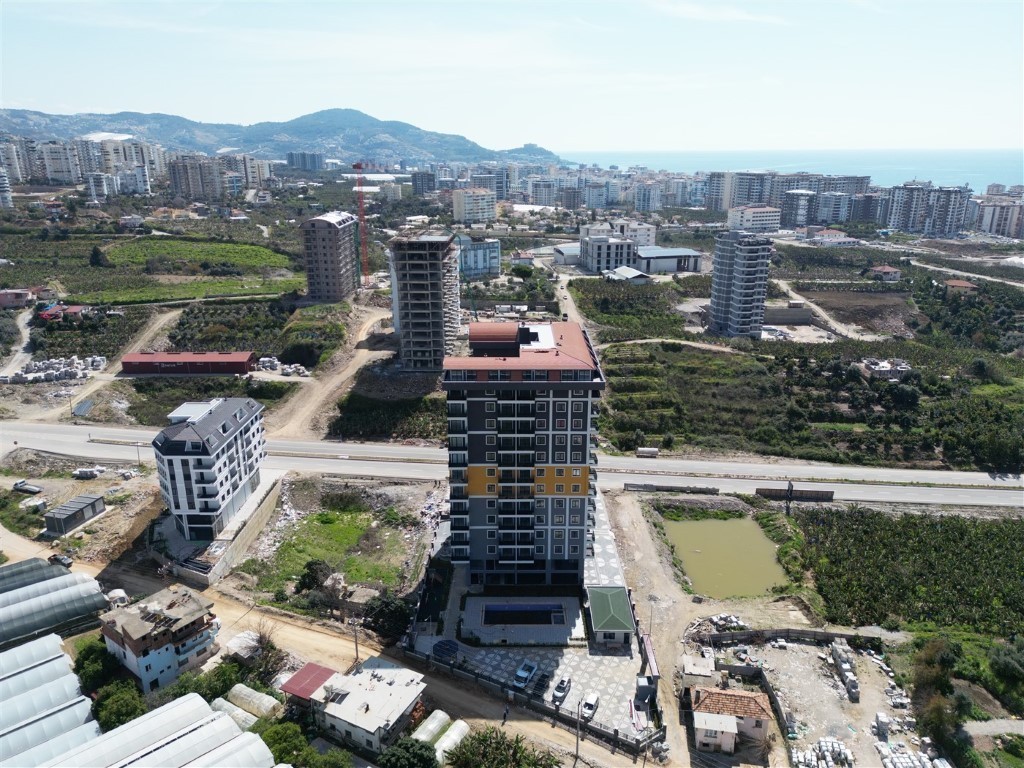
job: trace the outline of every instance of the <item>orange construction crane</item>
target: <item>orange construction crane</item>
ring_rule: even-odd
[[[371,280],[369,268],[368,243],[368,233],[365,215],[365,207],[364,190],[365,178],[363,172],[365,163],[359,162],[352,165],[357,174],[358,206],[358,215],[360,231],[360,246],[364,288],[370,288]]]

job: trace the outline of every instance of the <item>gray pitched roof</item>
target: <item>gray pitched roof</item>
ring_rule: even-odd
[[[157,451],[164,455],[175,455],[184,454],[188,442],[200,442],[203,446],[199,453],[212,455],[224,444],[232,440],[252,415],[263,410],[264,406],[251,398],[226,398],[215,404],[208,412],[199,417],[186,419],[168,426],[154,439],[153,444]],[[242,410],[242,420],[236,416]]]

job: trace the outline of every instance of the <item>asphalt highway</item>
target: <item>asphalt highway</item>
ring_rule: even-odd
[[[1019,476],[994,476],[980,472],[913,470],[807,463],[794,463],[650,459],[600,454],[597,462],[600,488],[621,488],[624,483],[645,483],[680,486],[713,486],[724,492],[752,493],[757,487],[779,487],[791,480],[801,488],[833,491],[838,501],[1012,507],[1024,510],[1024,487]],[[447,476],[447,455],[442,449],[415,445],[326,441],[268,440],[269,455],[265,463],[268,468],[357,476],[436,481]],[[87,465],[89,459],[152,462],[151,441],[158,430],[147,428],[102,427],[8,421],[0,423],[0,455],[20,446],[80,458]]]

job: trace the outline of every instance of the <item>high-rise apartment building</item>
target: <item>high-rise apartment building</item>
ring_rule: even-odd
[[[259,486],[261,462],[266,457],[266,443],[262,417],[263,405],[250,398],[221,398],[203,402],[186,402],[167,416],[171,424],[160,432],[153,441],[161,494],[174,519],[178,532],[188,540],[211,541],[222,531]]]
[[[533,205],[552,207],[557,203],[559,189],[555,180],[540,178],[539,179],[528,179],[528,191],[530,202]]]
[[[748,232],[777,232],[781,225],[781,209],[762,205],[746,205],[729,209],[727,216],[727,223],[730,230],[740,230]]]
[[[437,191],[437,178],[434,172],[419,171],[411,173],[411,181],[414,195],[421,196]]]
[[[633,192],[633,201],[635,210],[639,212],[652,212],[660,210],[662,206],[661,195],[662,190],[660,184],[652,182],[643,182],[635,185]]]
[[[497,176],[492,173],[475,173],[470,176],[470,187],[488,190],[495,193],[497,199]]]
[[[6,142],[0,142],[0,166],[6,170],[10,183],[15,184],[21,184],[29,178],[30,174],[18,144],[8,141]]]
[[[43,177],[50,183],[67,184],[77,184],[82,182],[82,174],[74,144],[54,141],[38,145],[38,155],[41,160]]]
[[[1018,239],[1024,237],[1024,202],[1004,200],[999,202],[985,201],[980,203],[977,224],[977,229],[991,234]],[[0,187],[2,187],[2,177],[0,177]]]
[[[315,301],[338,302],[347,300],[358,288],[359,266],[356,242],[359,221],[354,215],[344,212],[334,211],[306,220],[301,226],[303,237],[307,283],[307,296]]]
[[[290,167],[305,171],[320,171],[325,169],[325,155],[321,153],[305,152],[288,152],[286,155],[286,164]]]
[[[730,231],[716,236],[713,270],[709,326],[711,332],[727,336],[745,336],[760,338],[763,322],[768,270],[772,251],[772,240],[742,231]]]
[[[819,223],[830,224],[850,221],[853,213],[853,206],[854,196],[844,192],[822,192],[817,195],[817,206],[814,220]]]
[[[12,191],[8,174],[5,168],[0,165],[0,209],[4,208],[9,209],[14,207]]]
[[[602,209],[607,208],[609,204],[608,195],[608,189],[606,183],[595,182],[591,182],[586,184],[583,190],[583,206],[589,209]]]
[[[594,348],[585,331],[577,323],[471,323],[468,355],[445,358],[443,386],[448,398],[451,535],[452,562],[468,565],[470,584],[515,585],[581,585],[596,513],[596,421],[599,398],[606,383]]]
[[[926,237],[947,238],[955,237],[964,227],[971,190],[965,185],[964,187],[942,187],[930,189],[928,193],[924,224],[922,232]]]
[[[583,193],[579,188],[571,187],[566,187],[561,189],[558,195],[558,203],[564,208],[570,210],[574,210],[583,206]]]
[[[769,197],[773,172],[713,172],[708,174],[705,204],[709,210],[724,211],[740,206],[766,203]]]
[[[799,189],[787,190],[783,195],[781,213],[780,226],[790,228],[803,227],[816,222],[817,208],[817,193],[811,190]]]
[[[914,181],[892,187],[889,194],[887,219],[886,224],[889,228],[909,232],[919,232],[923,230],[927,204],[927,195],[931,186],[931,182],[918,182]]]
[[[168,163],[168,169],[172,193],[189,199],[205,201],[221,199],[224,195],[223,172],[219,159],[200,155],[182,155]]]
[[[479,280],[485,278],[501,276],[501,253],[500,240],[493,238],[484,238],[461,234],[456,236],[456,241],[459,247],[459,271],[461,279],[470,280]]]
[[[401,363],[408,370],[441,371],[445,356],[453,352],[460,325],[459,268],[458,248],[453,235],[440,232],[424,231],[420,233],[396,237],[389,242],[394,330],[399,339]]]
[[[452,192],[453,217],[456,222],[467,224],[494,222],[497,218],[496,193],[491,189],[475,188],[457,189]]]

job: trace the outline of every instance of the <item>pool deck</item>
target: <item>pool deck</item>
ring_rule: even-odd
[[[466,607],[462,614],[463,622],[463,633],[476,635],[484,645],[553,645],[586,644],[586,632],[581,605],[577,599],[569,597],[526,596],[520,597],[505,597],[467,596]],[[486,605],[562,605],[566,623],[541,625],[531,624],[483,624],[483,615]]]

